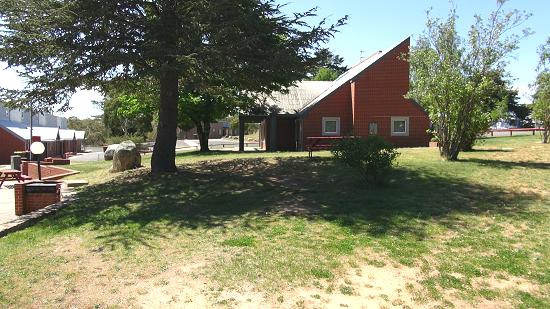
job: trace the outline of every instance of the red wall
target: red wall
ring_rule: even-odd
[[[409,84],[409,63],[397,58],[408,51],[410,41],[407,40],[385,55],[360,74],[350,83],[345,84],[310,110],[304,119],[304,139],[309,136],[322,136],[322,117],[340,117],[342,135],[351,134],[364,137],[368,136],[369,123],[374,122],[378,123],[378,134],[395,144],[399,146],[428,146],[429,137],[426,131],[429,127],[429,121],[428,117],[421,107],[403,97],[408,92]],[[391,136],[391,116],[400,116],[409,117],[409,136]]]
[[[25,142],[19,139],[4,129],[0,127],[0,164],[10,164],[10,157],[14,151],[21,151],[25,150]]]
[[[407,40],[356,77],[354,81],[355,95],[355,106],[354,133],[359,136],[368,136],[369,123],[374,122],[378,123],[378,134],[395,144],[399,146],[428,146],[429,137],[426,131],[429,127],[429,119],[421,107],[403,97],[408,92],[409,86],[409,63],[398,58],[403,54],[408,52],[409,40]],[[400,116],[409,117],[409,136],[391,136],[391,116]]]
[[[340,117],[340,132],[344,135],[348,135],[352,133],[352,107],[351,102],[352,98],[351,93],[351,87],[350,83],[346,83],[343,85],[312,108],[303,119],[303,132],[304,144],[307,144],[306,137],[317,137],[322,136],[322,117]]]

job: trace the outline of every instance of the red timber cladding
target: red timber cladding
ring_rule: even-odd
[[[348,135],[352,133],[352,120],[351,87],[350,83],[347,82],[308,111],[303,120],[303,132],[304,144],[307,144],[306,137],[317,137],[322,136],[322,117],[340,117],[340,131],[342,135]]]
[[[410,41],[406,40],[356,77],[353,84],[355,98],[353,102],[354,118],[354,135],[368,137],[369,123],[374,122],[378,124],[378,134],[395,144],[399,146],[428,146],[429,137],[426,131],[429,127],[429,118],[419,105],[403,97],[409,90],[409,65],[406,61],[399,59],[401,55],[408,52]],[[409,136],[391,136],[391,116],[400,116],[409,117]]]
[[[21,151],[25,150],[25,142],[12,134],[5,129],[0,127],[0,164],[10,164],[10,158],[14,151]]]

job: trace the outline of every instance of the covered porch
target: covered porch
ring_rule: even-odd
[[[277,151],[293,151],[302,150],[302,131],[301,118],[296,114],[279,114],[274,113],[267,115],[249,115],[239,114],[239,152],[245,152],[245,125],[248,123],[260,123],[260,145],[263,150],[272,152]]]

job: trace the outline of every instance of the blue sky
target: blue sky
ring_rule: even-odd
[[[345,15],[350,15],[348,24],[342,27],[333,39],[327,45],[332,51],[344,57],[346,65],[351,65],[359,61],[361,54],[368,55],[374,52],[391,46],[408,36],[412,37],[413,44],[418,35],[425,29],[426,10],[431,7],[433,16],[445,17],[451,6],[447,0],[389,0],[383,1],[357,0],[278,0],[279,3],[287,3],[284,12],[304,11],[313,7],[318,7],[318,18],[310,20],[314,22],[325,16],[332,22]],[[534,81],[536,74],[535,70],[538,59],[537,49],[550,35],[550,0],[509,0],[505,6],[506,9],[516,9],[534,14],[523,26],[532,29],[535,33],[520,43],[520,49],[515,52],[508,67],[509,71],[514,78],[514,85],[520,92],[523,103],[530,103],[530,93],[528,85]],[[496,0],[456,0],[455,4],[459,17],[459,30],[464,36],[468,28],[473,22],[474,13],[486,17],[496,6]],[[91,105],[91,101],[101,99],[97,93],[87,91],[78,93],[73,97],[71,105],[74,109],[62,115],[84,118],[102,113]],[[0,71],[0,86],[16,87],[21,85],[15,73],[8,71]]]

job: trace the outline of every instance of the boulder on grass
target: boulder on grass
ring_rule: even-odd
[[[110,172],[120,172],[141,167],[141,156],[134,142],[130,141],[124,141],[115,149],[113,157],[113,163]]]
[[[108,161],[111,160],[113,160],[114,153],[116,149],[119,145],[120,144],[112,144],[111,146],[110,144],[104,152],[104,159]]]

